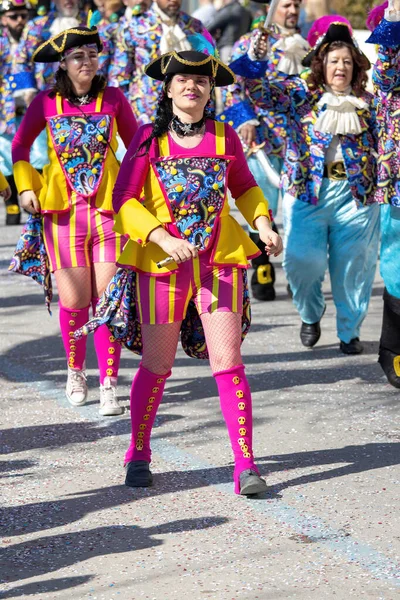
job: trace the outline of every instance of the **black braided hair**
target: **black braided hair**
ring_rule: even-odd
[[[164,134],[168,132],[170,123],[174,115],[172,108],[172,100],[167,95],[167,89],[168,85],[172,79],[173,73],[165,77],[162,88],[157,103],[157,108],[152,131],[150,135],[139,147],[133,157],[142,156],[149,152],[153,139],[161,137]],[[209,100],[206,105],[204,110],[205,114],[205,118],[215,119],[215,110],[213,106],[213,102]],[[211,89],[211,94],[213,93],[214,85],[213,79],[210,79]]]

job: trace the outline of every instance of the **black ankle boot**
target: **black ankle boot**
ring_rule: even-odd
[[[389,383],[396,388],[400,388],[400,299],[389,294],[385,288],[383,296],[384,304],[383,318],[380,342],[378,361],[382,368],[386,376]]]
[[[393,386],[400,389],[400,355],[397,355],[389,350],[380,347],[378,361],[382,368],[386,376],[389,383]]]
[[[272,301],[275,299],[276,295],[274,287],[275,277],[275,271],[274,267],[270,262],[270,258],[265,249],[265,244],[260,239],[258,233],[250,232],[250,237],[262,253],[260,255],[251,261],[254,269],[251,280],[251,288],[253,297],[258,300],[263,301]]]
[[[129,487],[148,487],[152,486],[153,480],[152,474],[149,467],[149,462],[142,460],[138,460],[130,462],[125,465],[126,470],[126,474],[125,485]]]
[[[11,190],[11,197],[5,202],[6,206],[6,225],[19,225],[21,221],[21,213],[18,201],[18,195],[13,176],[6,177],[7,181],[10,186]]]

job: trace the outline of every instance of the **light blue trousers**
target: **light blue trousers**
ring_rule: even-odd
[[[372,289],[378,254],[379,232],[379,205],[374,205],[357,209],[347,181],[334,181],[324,178],[321,188],[319,200],[316,206],[297,200],[287,195],[283,198],[283,220],[285,235],[285,248],[283,266],[293,294],[293,301],[303,322],[310,324],[318,322],[321,318],[325,307],[325,301],[322,291],[322,285],[327,267],[329,269],[332,293],[337,313],[337,332],[339,339],[346,343],[359,336],[360,328],[366,315]]]
[[[384,281],[385,286],[390,295],[400,299],[400,207],[388,205],[381,205],[380,209],[381,215],[381,242],[380,265],[381,275]]]
[[[280,190],[271,184],[265,174],[258,160],[254,157],[250,156],[247,162],[250,170],[254,177],[258,186],[260,187],[269,204],[269,208],[272,212],[275,219],[277,213]],[[281,173],[283,163],[283,159],[274,155],[270,155],[269,160],[278,173]],[[255,232],[256,230],[249,228],[249,230]]]

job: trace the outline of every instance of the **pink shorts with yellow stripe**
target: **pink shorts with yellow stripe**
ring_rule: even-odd
[[[199,314],[218,312],[235,312],[242,313],[243,305],[243,279],[241,269],[234,267],[222,267],[209,264],[209,252],[179,265],[179,272],[164,276],[153,276],[142,273],[137,273],[137,307],[140,323],[145,324],[161,324],[181,321],[185,317],[189,301],[193,299]]]
[[[125,237],[112,231],[114,223],[113,215],[109,213],[100,213],[86,198],[78,197],[76,203],[72,206],[70,211],[63,213],[45,213],[44,218],[44,241],[49,258],[51,271],[73,267],[89,267],[94,263],[110,262],[115,263],[121,253],[126,241]]]

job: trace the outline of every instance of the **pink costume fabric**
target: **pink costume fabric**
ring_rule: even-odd
[[[223,267],[210,264],[210,252],[208,251],[196,259],[182,263],[177,273],[158,277],[142,273],[137,273],[137,296],[138,300],[137,307],[140,322],[147,324],[158,324],[176,322],[184,319],[190,299],[193,298],[199,314],[217,312],[237,312],[242,313],[243,305],[243,279],[241,270],[235,267]]]
[[[113,229],[114,222],[113,217],[110,213],[99,212],[93,205],[84,198],[80,198],[71,208],[70,212],[58,213],[48,213],[44,218],[43,229],[44,239],[49,260],[51,272],[60,269],[74,267],[89,267],[94,263],[100,263],[104,262],[115,263],[121,253],[126,242],[126,237],[115,233]]]
[[[117,377],[119,369],[122,346],[118,343],[105,324],[97,329],[94,334],[94,342],[98,363],[100,379],[100,384],[103,385],[106,377],[113,378]],[[96,311],[96,306],[99,299],[97,298],[92,298],[92,309],[93,315]]]
[[[114,189],[113,198],[113,207],[116,214],[123,204],[132,198],[139,198],[150,167],[151,149],[150,153],[144,152],[130,160],[126,160],[122,163],[117,182]],[[257,185],[248,167],[238,136],[232,128],[226,126],[225,155],[236,158],[234,176],[228,170],[227,185],[234,198],[238,198],[248,189]],[[215,143],[215,137],[213,133],[213,123],[212,119],[207,119],[205,134],[202,140],[196,147],[188,149],[181,146],[168,134],[170,155],[189,156],[187,157],[214,156],[216,152]],[[140,127],[131,146],[136,149],[148,138],[152,129],[152,125]]]
[[[252,443],[252,402],[251,393],[245,373],[244,365],[239,365],[228,370],[214,373],[214,377],[217,385],[220,399],[221,409],[226,423],[234,457],[235,466],[234,471],[235,493],[240,493],[239,476],[243,470],[250,469],[260,474],[254,462]]]
[[[125,464],[132,461],[141,460],[151,463],[150,436],[158,408],[161,402],[166,380],[171,375],[171,371],[163,375],[157,375],[144,368],[141,363],[132,384],[130,399],[131,429],[132,433],[131,442],[125,456]]]
[[[65,350],[68,362],[68,366],[73,369],[82,370],[84,367],[86,352],[86,344],[87,338],[85,337],[79,340],[75,340],[73,336],[73,332],[84,325],[87,321],[89,316],[89,306],[79,309],[64,307],[59,301],[59,320],[64,348]]]
[[[113,224],[111,193],[118,169],[118,163],[113,151],[112,143],[116,148],[115,135],[117,129],[125,145],[129,145],[137,129],[137,124],[129,104],[119,89],[105,88],[98,98],[83,107],[79,107],[60,97],[50,97],[49,92],[40,92],[30,106],[13,141],[13,161],[21,174],[19,185],[29,185],[30,179],[29,163],[30,149],[35,139],[43,129],[47,127],[50,163],[43,171],[43,185],[46,192],[41,198],[44,223],[44,240],[52,271],[74,267],[89,267],[94,263],[115,263],[122,250],[126,239],[112,230]],[[86,351],[86,339],[74,340],[73,332],[88,321],[89,307],[79,309],[63,307],[60,302],[60,327],[69,367],[83,370]],[[96,332],[94,341],[100,369],[100,383],[103,384],[105,377],[117,377],[121,349],[105,325]],[[111,161],[112,168],[107,168]]]

